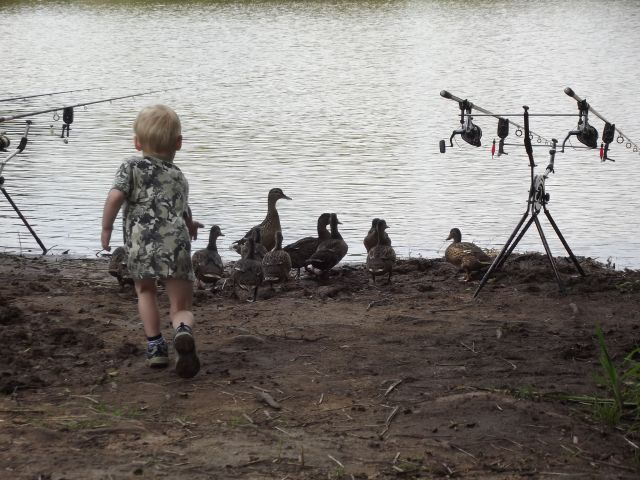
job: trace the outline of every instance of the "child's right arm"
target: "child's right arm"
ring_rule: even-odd
[[[102,222],[101,243],[104,250],[110,251],[111,247],[109,245],[111,236],[113,229],[113,224],[122,205],[125,199],[125,193],[115,188],[110,190],[105,203],[103,213]]]

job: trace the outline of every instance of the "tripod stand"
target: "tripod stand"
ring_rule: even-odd
[[[17,149],[12,153],[2,162],[0,164],[0,190],[24,224],[27,228],[42,250],[44,256],[47,252],[46,248],[38,236],[19,209],[9,194],[4,187],[4,178],[1,174],[6,164],[15,156],[23,151],[27,144],[27,137],[31,123],[28,119],[24,134]]]
[[[524,106],[524,123],[525,128],[524,135],[525,148],[529,158],[531,173],[531,185],[526,210],[506,243],[485,274],[474,294],[475,299],[493,272],[501,268],[531,225],[535,224],[549,260],[561,293],[565,293],[565,289],[538,217],[541,210],[544,212],[554,230],[581,276],[586,275],[559,229],[547,207],[550,196],[545,192],[545,182],[548,176],[554,172],[554,162],[557,140],[552,138],[552,146],[550,152],[550,161],[543,175],[534,175],[535,164],[533,158],[529,127],[528,107]]]

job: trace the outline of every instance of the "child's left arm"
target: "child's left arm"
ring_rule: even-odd
[[[184,213],[184,217],[190,236],[192,240],[197,240],[198,229],[205,227],[202,223],[193,220],[192,212],[190,208],[191,207],[187,207],[187,212]]]

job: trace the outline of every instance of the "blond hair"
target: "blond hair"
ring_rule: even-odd
[[[181,125],[179,117],[174,110],[164,105],[158,104],[145,107],[139,112],[133,126],[134,132],[143,148],[143,149],[153,153],[175,153],[177,140],[181,135]]]

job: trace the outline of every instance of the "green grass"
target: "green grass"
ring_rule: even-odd
[[[602,329],[598,326],[596,330],[597,339],[600,350],[599,360],[602,371],[597,380],[603,385],[610,397],[606,399],[596,399],[594,403],[594,415],[602,421],[611,425],[627,424],[631,430],[637,430],[640,425],[640,363],[637,359],[640,355],[640,348],[636,348],[625,357],[620,365],[616,365],[610,355],[607,347]]]

